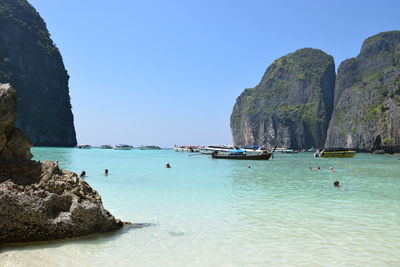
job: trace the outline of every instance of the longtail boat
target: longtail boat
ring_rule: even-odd
[[[267,151],[257,154],[246,154],[246,151],[242,150],[229,150],[227,151],[215,151],[211,154],[212,158],[217,159],[226,159],[247,160],[269,160],[270,158],[273,154],[273,152],[265,152]]]

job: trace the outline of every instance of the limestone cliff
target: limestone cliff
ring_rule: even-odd
[[[363,150],[373,150],[382,148],[388,151],[399,150],[400,146],[400,30],[380,33],[365,40],[357,57],[346,60],[339,66],[335,90],[334,110],[327,134],[326,147],[348,147]]]
[[[11,83],[18,91],[18,104],[17,125],[36,146],[76,146],[76,139],[71,108],[68,83],[69,77],[65,69],[61,55],[51,39],[45,23],[32,6],[25,0],[0,0],[0,83]]]
[[[267,69],[261,81],[256,87],[245,90],[237,99],[231,117],[231,128],[235,145],[265,145],[285,147],[300,149],[314,147],[324,147],[326,133],[333,107],[333,93],[335,81],[335,69],[333,57],[318,49],[304,48],[275,60]]]
[[[32,156],[30,152],[31,144],[15,126],[16,108],[16,94],[9,84],[0,84],[0,244],[7,243],[51,240],[69,237],[75,237],[89,234],[114,230],[122,227],[123,223],[112,216],[103,206],[100,195],[74,173],[60,169],[55,163],[48,161],[41,163],[30,160]]]

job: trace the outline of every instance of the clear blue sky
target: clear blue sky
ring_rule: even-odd
[[[357,55],[363,40],[379,32],[400,29],[400,0],[360,1],[340,0],[330,1],[312,0],[305,1],[197,0],[140,1],[128,0],[30,0],[46,22],[53,39],[63,55],[64,62],[70,75],[70,89],[78,143],[103,144],[127,143],[132,145],[153,144],[166,147],[181,144],[232,143],[229,123],[230,113],[237,97],[246,88],[255,86],[270,63],[279,57],[303,47],[319,48],[335,57],[336,68],[343,60]]]

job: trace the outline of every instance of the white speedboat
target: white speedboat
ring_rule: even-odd
[[[162,149],[158,146],[153,145],[150,145],[146,146],[142,146],[141,145],[140,150],[160,150]]]
[[[177,152],[199,152],[199,146],[176,146],[175,145],[174,150]]]
[[[211,154],[216,151],[220,151],[237,150],[238,148],[238,147],[231,145],[208,145],[208,146],[200,148],[199,147],[199,152],[203,154]]]

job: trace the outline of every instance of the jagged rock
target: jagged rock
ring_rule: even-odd
[[[32,145],[28,139],[23,135],[21,131],[15,128],[15,121],[17,108],[16,107],[16,95],[15,91],[10,84],[0,84],[0,158],[11,158],[15,157],[20,158],[31,159],[32,157],[30,150]]]
[[[267,69],[260,83],[254,88],[246,89],[237,99],[231,117],[231,128],[235,145],[267,145],[303,149],[313,147],[324,147],[326,133],[333,107],[333,92],[335,80],[335,68],[333,58],[320,50],[308,48],[304,48],[275,60]]]
[[[37,171],[37,168],[41,169],[40,177],[43,179],[36,179],[36,182],[31,184],[20,184],[18,180],[12,179],[0,183],[0,243],[23,242],[59,239],[62,238],[80,236],[89,234],[109,231],[121,228],[123,224],[121,221],[115,219],[108,211],[104,209],[99,194],[94,190],[84,181],[78,178],[77,175],[71,172],[60,170],[55,163],[47,161],[37,166],[31,166],[35,169],[31,172]]]
[[[79,236],[118,229],[122,227],[123,223],[115,218],[103,207],[101,199],[97,192],[90,187],[86,182],[78,178],[76,174],[59,169],[55,163],[46,160],[46,162],[29,165],[31,173],[36,173],[40,170],[39,176],[33,177],[33,183],[12,179],[0,183],[0,243],[21,242],[48,240]]]
[[[357,57],[346,60],[339,66],[335,89],[334,110],[327,134],[326,147],[346,147],[369,151],[382,149],[388,152],[400,151],[400,31],[382,32],[364,41],[360,53]]]
[[[30,143],[19,130],[15,128],[16,98],[15,92],[9,84],[5,85],[0,84],[0,134],[1,138],[0,155],[0,244],[5,243],[40,241],[74,237],[95,233],[110,231],[121,228],[123,224],[120,220],[116,219],[103,207],[100,195],[74,173],[60,169],[57,164],[49,161],[42,163],[30,160]]]
[[[69,76],[65,69],[61,55],[51,39],[45,23],[36,10],[25,0],[0,0],[0,83],[10,83],[18,90],[18,100],[17,127],[22,130],[36,146],[76,146],[76,139],[71,108],[68,84]]]

